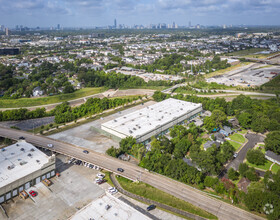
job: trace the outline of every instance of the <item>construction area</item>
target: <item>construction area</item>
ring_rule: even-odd
[[[253,64],[250,64],[228,72],[222,75],[216,76],[206,79],[206,81],[210,83],[213,82],[220,84],[223,84],[229,86],[235,86],[252,87],[259,86],[269,81],[275,77],[279,74],[280,74],[280,66],[273,65],[259,64],[251,63]]]

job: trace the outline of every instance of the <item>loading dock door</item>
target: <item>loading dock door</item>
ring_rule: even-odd
[[[6,194],[6,200],[9,200],[11,197],[11,192],[10,192]]]
[[[46,176],[48,178],[50,178],[50,173],[47,173]]]
[[[55,175],[55,171],[51,171],[51,176],[54,176]]]
[[[44,174],[42,177],[42,179],[43,181],[46,177]]]
[[[30,187],[30,182],[29,182],[25,184],[25,189],[29,189]]]
[[[40,177],[37,177],[35,183],[36,184],[40,183]]]
[[[17,194],[17,189],[13,190],[12,196],[15,197]]]
[[[4,196],[1,196],[0,199],[0,203],[3,203],[4,201]]]

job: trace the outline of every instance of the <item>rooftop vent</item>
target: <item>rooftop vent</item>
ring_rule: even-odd
[[[130,120],[133,121],[134,121],[134,119]]]
[[[12,152],[11,155],[14,155],[16,153]]]
[[[125,125],[123,122],[121,125]]]
[[[1,149],[2,153],[3,152],[7,150],[4,148]]]
[[[20,164],[21,165],[27,164],[27,162],[25,161],[21,161]]]
[[[29,151],[34,152],[36,150],[33,148]]]
[[[134,132],[130,130],[129,129],[129,133],[133,134],[132,133]]]
[[[19,144],[16,144],[16,146],[19,146]]]
[[[26,156],[32,157],[32,154],[30,153]]]
[[[40,163],[40,160],[36,160],[37,163]]]
[[[114,118],[114,122],[117,122],[116,118],[115,120]]]
[[[141,111],[139,114],[140,115],[142,115]]]
[[[23,151],[26,149],[22,148],[19,150]]]
[[[10,166],[8,166],[7,169],[10,170],[14,168],[16,166],[12,165]]]
[[[180,108],[180,110],[183,110],[183,108]]]
[[[124,116],[124,119],[126,119],[126,116]]]
[[[133,128],[133,130],[136,130],[136,128]]]

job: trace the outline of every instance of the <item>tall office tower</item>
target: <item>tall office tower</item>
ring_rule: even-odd
[[[191,27],[191,21],[189,21],[189,27]]]
[[[6,28],[6,36],[9,36],[9,30],[10,29]]]
[[[118,20],[114,19],[114,27],[117,28],[117,21]]]
[[[57,30],[60,30],[60,24],[57,24]]]
[[[173,22],[172,28],[175,28],[175,22]]]

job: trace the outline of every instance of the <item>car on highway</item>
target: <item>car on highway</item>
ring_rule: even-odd
[[[54,145],[52,144],[48,144],[46,145],[50,148],[53,148]]]
[[[151,205],[147,207],[147,211],[150,211],[156,208],[156,205],[152,205],[154,204]]]
[[[84,150],[83,149],[83,153],[88,154],[89,152],[90,151]]]
[[[20,135],[19,140],[25,140],[25,139],[22,135],[21,137]]]
[[[120,168],[117,168],[117,171],[122,172],[124,172],[124,169]]]
[[[32,190],[28,192],[30,193],[29,194],[33,197],[35,197],[37,194],[38,193]]]

